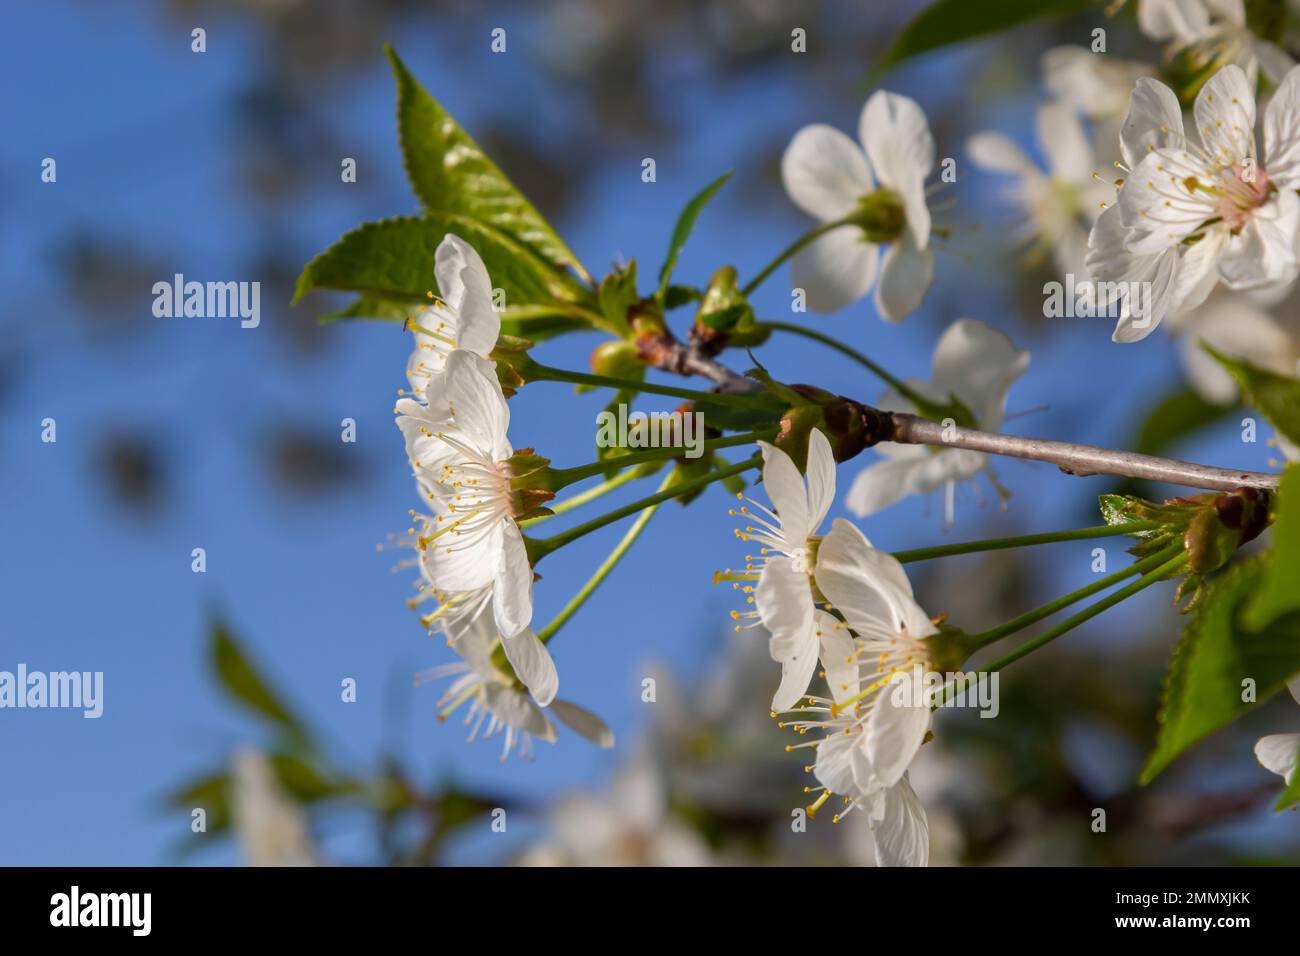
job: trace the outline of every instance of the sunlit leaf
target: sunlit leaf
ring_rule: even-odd
[[[660,272],[660,280],[658,299],[662,302],[667,298],[671,276],[681,251],[690,235],[699,216],[705,207],[713,197],[732,176],[732,172],[728,171],[717,178],[692,198],[683,209],[678,218],[673,230],[667,254]]]
[[[405,167],[414,190],[429,213],[452,213],[482,222],[525,247],[556,271],[574,267],[586,278],[585,270],[546,220],[446,110],[414,78],[390,46],[386,48],[398,90],[398,129]]]
[[[1193,613],[1174,652],[1166,679],[1160,717],[1157,745],[1142,772],[1141,782],[1149,782],[1180,754],[1207,735],[1233,721],[1284,687],[1288,679],[1300,671],[1300,612],[1274,620],[1266,629],[1252,630],[1244,626],[1241,611],[1246,601],[1259,587],[1268,556],[1258,555],[1236,562],[1209,583],[1197,610]],[[1248,680],[1254,684],[1255,702],[1243,700]]]

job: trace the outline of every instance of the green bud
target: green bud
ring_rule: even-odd
[[[590,368],[594,374],[623,379],[638,380],[642,379],[645,373],[645,366],[638,354],[637,346],[633,342],[625,340],[612,340],[601,343],[593,350],[590,357]]]
[[[529,340],[502,333],[499,337],[496,345],[488,357],[496,362],[496,373],[504,394],[508,398],[514,395],[523,385],[537,377],[535,371],[537,365],[527,353],[535,344]]]

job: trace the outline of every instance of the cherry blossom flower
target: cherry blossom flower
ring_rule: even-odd
[[[504,734],[501,758],[505,760],[513,749],[525,758],[531,756],[533,739],[553,743],[556,739],[556,728],[548,715],[553,715],[575,732],[604,748],[612,747],[615,739],[609,728],[598,716],[575,704],[553,697],[556,680],[546,652],[531,630],[522,635],[522,656],[510,659],[522,680],[525,674],[543,675],[541,679],[534,678],[547,702],[546,710],[542,709],[535,689],[532,696],[494,662],[492,654],[498,642],[506,644],[489,613],[479,614],[452,645],[463,660],[430,669],[417,677],[420,683],[451,676],[457,677],[438,700],[441,720],[465,703],[470,703],[464,722],[470,728],[469,741]]]
[[[944,332],[935,347],[931,382],[909,381],[908,386],[925,397],[941,403],[956,397],[970,410],[977,428],[994,432],[1001,426],[1009,386],[1027,369],[1030,353],[1016,348],[1008,336],[974,319],[959,319]],[[858,474],[845,497],[846,508],[860,518],[877,512],[912,494],[922,494],[946,487],[945,520],[951,525],[955,483],[971,478],[989,466],[985,454],[961,448],[885,443],[875,446],[883,458]],[[878,403],[881,408],[902,412],[915,412],[913,404],[891,388]]]
[[[1248,25],[1244,0],[1139,0],[1137,11],[1139,30],[1149,38],[1165,44],[1168,58],[1185,51],[1190,57],[1193,67],[1198,70],[1231,64],[1241,68],[1253,90],[1261,70],[1275,84],[1295,63],[1284,51],[1274,44],[1257,36]]]
[[[839,658],[838,650],[830,654],[834,620],[816,610],[811,585],[814,570],[816,533],[834,499],[835,463],[828,439],[816,428],[808,436],[807,485],[790,457],[782,450],[766,442],[759,442],[764,460],[763,483],[775,511],[754,500],[730,512],[753,522],[735,533],[742,542],[761,545],[759,556],[747,556],[746,573],[758,572],[758,581],[750,599],[756,609],[744,615],[733,611],[734,619],[749,618],[754,624],[761,623],[771,634],[769,649],[772,659],[782,664],[782,679],[771,704],[774,710],[786,710],[802,696],[814,677],[819,656]]]
[[[1107,186],[1094,176],[1093,154],[1080,119],[1074,108],[1062,102],[1041,105],[1036,114],[1037,141],[1047,160],[1046,173],[1038,167],[1005,135],[995,132],[980,132],[967,141],[967,153],[979,169],[1008,176],[1013,180],[1007,191],[1011,201],[1021,209],[1026,218],[1016,238],[1021,242],[1035,242],[1052,252],[1059,273],[1083,275],[1089,229],[1106,195]]]
[[[407,452],[431,512],[415,542],[426,579],[439,591],[460,594],[474,593],[490,586],[496,623],[502,633],[513,638],[531,622],[533,574],[515,516],[524,510],[513,488],[509,459],[515,454],[507,436],[509,410],[491,362],[459,348],[448,355],[443,372],[430,380],[426,388],[427,406],[408,398],[397,402],[397,422],[406,439]]]
[[[816,748],[812,772],[825,792],[815,807],[833,795],[842,798],[846,807],[835,815],[836,822],[855,809],[868,817],[877,861],[885,866],[923,866],[928,862],[929,844],[926,814],[909,781],[907,771],[929,733],[932,717],[928,703],[918,703],[912,692],[919,675],[931,668],[927,639],[939,631],[916,601],[902,565],[890,555],[875,549],[855,525],[838,518],[819,547],[816,584],[853,634],[845,662],[855,671],[853,684],[846,688],[831,679],[832,699],[811,696],[781,724],[803,734],[818,731],[822,736],[786,749]]]
[[[1181,112],[1174,93],[1158,81],[1143,79],[1136,86],[1120,143],[1129,174],[1120,187],[1117,201],[1100,216],[1090,236],[1089,270],[1094,278],[1122,283],[1141,282],[1151,291],[1142,310],[1124,302],[1113,338],[1124,343],[1141,340],[1165,317],[1200,305],[1219,281],[1234,289],[1259,288],[1291,282],[1298,272],[1295,243],[1300,209],[1300,72],[1290,71],[1265,111],[1263,160],[1256,159],[1254,90],[1240,68],[1229,64],[1213,76],[1200,90],[1194,108],[1199,144],[1184,137]]]
[[[859,120],[860,145],[839,130],[821,123],[804,127],[793,138],[782,159],[782,175],[787,193],[797,206],[824,223],[848,218],[852,221],[819,237],[798,252],[793,259],[793,285],[805,291],[809,308],[819,312],[837,312],[875,288],[875,304],[881,317],[897,323],[919,307],[934,275],[934,255],[930,247],[931,215],[927,202],[925,180],[935,163],[935,145],[925,115],[915,101],[901,95],[880,91],[868,98]],[[883,264],[879,263],[882,246],[886,247]]]

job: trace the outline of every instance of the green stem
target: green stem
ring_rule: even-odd
[[[651,448],[608,459],[599,460],[585,465],[551,470],[560,483],[555,488],[562,488],[597,474],[601,474],[612,468],[619,468],[649,462],[683,457],[684,447]],[[707,453],[722,448],[750,444],[761,439],[769,439],[775,436],[778,429],[774,427],[704,441],[703,448]]]
[[[1093,539],[1138,533],[1159,528],[1161,523],[1152,521],[1143,521],[1114,525],[1102,525],[1062,531],[973,541],[927,548],[893,552],[893,556],[903,564],[957,555],[1068,541]]]
[[[534,564],[551,552],[585,535],[623,518],[665,501],[704,487],[711,483],[762,466],[762,455],[755,455],[750,458],[700,477],[679,483],[673,487],[630,503],[613,511],[548,538],[530,540],[530,558]]]
[[[1181,548],[1179,553],[1154,569],[1145,573],[1136,581],[1102,599],[980,669],[982,673],[1001,669],[1029,654],[1112,607],[1152,585],[1166,579],[1188,561]]]
[[[757,394],[710,392],[681,388],[654,383],[561,369],[535,364],[529,369],[539,380],[570,383],[650,393],[685,399],[750,408],[754,405],[753,396]]]
[[[747,297],[781,265],[799,251],[818,238],[837,228],[849,225],[853,222],[851,216],[823,223],[805,233],[787,247],[741,290],[742,294]]]
[[[967,635],[972,651],[979,649],[1017,632],[1081,600],[1106,589],[1135,574],[1142,574],[1164,563],[1184,549],[1180,542],[1132,564],[1125,568],[1008,621],[1001,625],[983,632]]]
[[[597,499],[629,482],[653,473],[653,469],[632,468],[623,471],[608,480],[556,503],[548,505],[550,513],[519,521],[520,528],[527,528]]]
[[[588,580],[547,625],[536,634],[546,644],[555,634],[581,607],[619,562],[642,532],[659,507],[657,503],[644,509],[611,552],[596,569]],[[668,489],[674,482],[677,473],[674,468],[665,478],[660,487],[661,492]]]
[[[924,404],[932,404],[908,385],[862,353],[830,336],[812,329],[795,324],[777,321],[762,321],[760,326],[774,330],[783,331],[802,336],[825,345],[848,357],[864,367],[919,407]]]

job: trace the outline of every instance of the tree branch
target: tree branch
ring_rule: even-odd
[[[1130,452],[1060,441],[1004,435],[930,421],[911,414],[881,412],[892,423],[892,432],[886,427],[887,440],[903,443],[947,446],[1005,456],[1042,461],[1057,465],[1063,472],[1078,476],[1107,475],[1166,482],[1195,488],[1229,491],[1244,487],[1273,492],[1277,489],[1280,475],[1227,469]]]

